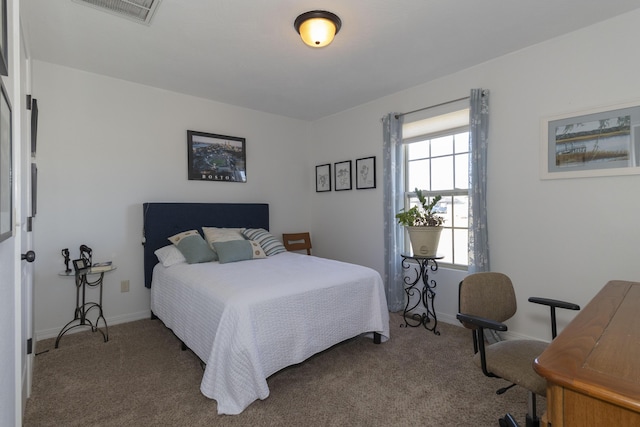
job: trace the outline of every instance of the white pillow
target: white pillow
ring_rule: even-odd
[[[154,252],[158,259],[164,267],[169,267],[173,265],[186,262],[185,257],[175,245],[168,245],[159,249]]]
[[[245,240],[245,237],[241,234],[244,228],[229,228],[207,227],[202,227],[203,232],[206,240],[210,247],[215,254],[216,250],[213,244],[215,242],[222,242],[238,240]],[[217,259],[217,252],[216,254],[216,261]]]

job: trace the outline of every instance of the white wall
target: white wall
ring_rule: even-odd
[[[309,192],[312,188],[306,140],[309,123],[234,107],[37,61],[33,62],[33,95],[39,102],[38,161],[38,210],[35,223],[35,250],[38,255],[35,280],[35,329],[38,338],[55,336],[63,326],[74,317],[75,289],[72,279],[57,276],[64,268],[61,249],[69,248],[73,259],[78,257],[79,244],[86,244],[93,249],[94,260],[113,260],[118,268],[105,276],[103,309],[109,325],[149,316],[149,291],[143,285],[141,234],[142,230],[142,203],[149,201],[236,202],[265,202],[271,205],[271,230],[277,235],[283,232],[305,230],[310,228]],[[186,130],[192,130],[243,137],[247,140],[247,183],[204,182],[187,180]],[[130,280],[130,293],[120,293],[121,280]]]
[[[635,54],[640,37],[639,10],[585,29],[393,95],[313,123],[311,161],[313,165],[377,155],[378,183],[381,179],[382,143],[381,119],[387,112],[405,112],[468,95],[471,88],[481,87],[490,90],[490,129],[488,193],[489,234],[492,270],[506,272],[514,280],[520,311],[509,323],[512,333],[549,339],[548,310],[525,302],[532,295],[572,300],[584,306],[609,279],[640,280],[638,263],[640,232],[638,221],[640,176],[629,176],[542,181],[539,177],[540,123],[542,118],[599,106],[640,99],[640,86],[636,71],[640,66],[640,57]],[[383,273],[382,187],[376,189],[314,194],[312,198],[313,229],[316,247],[332,257],[368,265]],[[464,275],[454,271],[439,271],[436,308],[443,320],[454,321],[457,308],[457,284]],[[560,325],[564,325],[575,313],[559,313]]]

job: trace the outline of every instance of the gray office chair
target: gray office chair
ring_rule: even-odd
[[[539,420],[536,414],[536,395],[546,396],[546,380],[537,374],[533,368],[534,359],[544,351],[548,344],[542,341],[530,340],[509,340],[499,341],[493,344],[485,344],[485,330],[506,331],[508,327],[503,323],[515,314],[517,307],[513,285],[509,277],[501,273],[487,272],[470,274],[459,284],[459,310],[457,317],[465,327],[472,330],[474,350],[474,361],[488,377],[503,378],[513,384],[498,390],[496,394],[501,394],[517,384],[529,391],[529,410],[526,417],[526,427],[539,426]],[[580,306],[567,302],[543,298],[531,297],[528,301],[549,306],[551,311],[552,337],[557,336],[555,308],[579,310]],[[508,414],[500,421],[500,425],[510,425],[514,417]]]

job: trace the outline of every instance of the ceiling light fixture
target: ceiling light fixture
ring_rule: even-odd
[[[304,43],[312,47],[323,47],[329,45],[333,40],[335,35],[339,32],[342,23],[339,17],[331,12],[317,10],[307,12],[300,15],[294,20],[294,27],[301,37]]]

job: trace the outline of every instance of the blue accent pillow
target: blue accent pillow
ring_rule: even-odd
[[[226,263],[262,258],[266,258],[266,255],[261,246],[257,242],[248,240],[231,240],[233,241],[217,242],[213,242],[213,245],[217,253],[219,263],[223,264]]]
[[[169,241],[175,245],[189,264],[208,262],[213,261],[215,257],[215,253],[213,251],[202,237],[197,230],[192,230],[177,234],[169,238]]]

